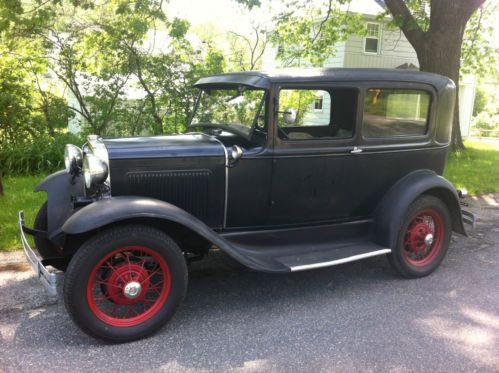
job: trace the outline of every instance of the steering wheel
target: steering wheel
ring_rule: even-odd
[[[277,125],[278,131],[279,134],[282,139],[287,139],[289,138],[287,134],[281,127]]]

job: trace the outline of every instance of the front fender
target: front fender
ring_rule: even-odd
[[[34,190],[36,192],[45,191],[47,194],[47,233],[50,238],[53,233],[57,232],[73,211],[72,196],[82,196],[84,193],[84,184],[83,177],[74,177],[62,170],[48,176],[37,185]]]
[[[152,198],[133,196],[120,196],[103,199],[95,202],[82,208],[73,214],[62,226],[62,231],[67,235],[77,235],[85,233],[104,226],[124,220],[132,220],[135,218],[150,218],[173,222],[177,223],[189,229],[203,237],[210,242],[217,246],[235,259],[248,267],[263,270],[272,270],[265,261],[245,255],[241,249],[236,247],[215,232],[203,222],[184,210],[170,203]]]
[[[375,212],[375,241],[379,244],[392,248],[396,246],[396,242],[403,219],[408,207],[414,201],[422,194],[431,194],[441,199],[447,206],[451,215],[453,231],[466,235],[465,229],[464,229],[458,195],[456,190],[450,182],[441,176],[430,170],[419,170],[406,175],[390,188],[381,201]]]

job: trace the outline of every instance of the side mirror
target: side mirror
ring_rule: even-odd
[[[290,108],[285,111],[282,114],[283,121],[287,124],[293,124],[296,122],[297,114],[296,110],[291,108]]]
[[[231,157],[232,161],[236,161],[241,158],[243,154],[243,150],[237,145],[233,145],[231,151]]]

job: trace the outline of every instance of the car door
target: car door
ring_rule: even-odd
[[[297,86],[280,86],[274,125],[274,149],[273,153],[270,222],[274,225],[307,224],[352,219],[351,201],[355,198],[355,188],[352,184],[355,172],[356,143],[357,139],[356,126],[359,110],[357,103],[359,99],[359,91],[355,88],[321,84],[310,84]],[[291,124],[292,119],[286,117],[296,115],[296,121]]]

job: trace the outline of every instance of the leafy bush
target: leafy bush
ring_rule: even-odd
[[[81,138],[75,135],[58,133],[53,137],[44,135],[33,141],[29,141],[3,144],[0,148],[0,171],[5,175],[28,175],[51,172],[64,167],[63,155],[64,151],[64,146],[68,143],[79,145],[83,142]]]
[[[488,102],[488,99],[487,94],[483,89],[479,88],[477,88],[474,101],[473,112],[472,116],[476,116],[480,113],[485,109]]]
[[[484,137],[499,137],[499,119],[499,114],[492,114],[486,111],[483,111],[473,118],[472,123],[472,127],[474,135]],[[493,131],[498,131],[498,132],[491,132]]]

